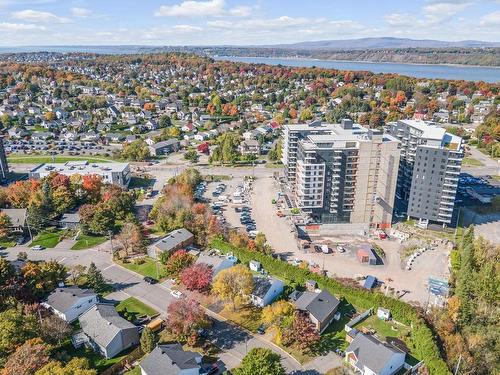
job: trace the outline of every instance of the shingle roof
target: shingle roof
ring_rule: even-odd
[[[27,209],[2,209],[1,212],[6,214],[10,219],[11,220],[11,224],[13,227],[24,226],[26,221],[27,213]]]
[[[82,315],[79,319],[82,330],[98,344],[105,348],[115,336],[125,329],[137,329],[137,327],[120,316],[113,305],[103,304],[97,304]],[[123,346],[127,346],[125,342]]]
[[[331,313],[337,309],[340,303],[339,299],[324,290],[319,293],[312,292],[294,293],[291,295],[294,305],[298,310],[307,311],[312,315],[320,322],[325,321]]]
[[[193,237],[193,234],[187,230],[183,228],[179,229],[171,232],[165,237],[154,243],[153,246],[157,248],[161,251],[169,251],[177,246],[183,242]]]
[[[353,352],[357,359],[356,367],[363,369],[365,366],[374,372],[379,373],[385,368],[387,363],[393,355],[402,353],[401,351],[391,346],[380,341],[371,335],[366,335],[362,333],[358,333],[347,349],[345,353]]]
[[[147,375],[178,375],[182,370],[191,369],[199,369],[202,357],[197,353],[183,350],[181,344],[175,343],[177,344],[159,345],[148,355],[144,358],[140,364],[140,366]]]
[[[62,288],[58,288],[48,296],[45,302],[47,304],[56,310],[63,313],[73,306],[80,299],[86,297],[94,297],[96,294],[92,290],[88,289],[82,289],[76,286],[72,286],[70,287]]]

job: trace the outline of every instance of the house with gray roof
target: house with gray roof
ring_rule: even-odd
[[[195,263],[198,264],[205,264],[212,268],[212,276],[214,277],[220,272],[225,269],[230,268],[234,266],[236,262],[234,259],[223,256],[216,256],[204,254],[202,253],[197,259]]]
[[[42,304],[45,307],[50,310],[56,315],[67,322],[71,323],[80,317],[84,313],[98,303],[98,295],[89,289],[82,289],[76,286],[70,286],[72,287],[58,288],[52,292]]]
[[[9,209],[2,209],[0,212],[6,214],[9,218],[11,223],[9,227],[9,232],[19,233],[23,233],[26,227],[27,221],[27,209],[24,208],[20,209],[14,208]]]
[[[170,232],[167,236],[166,236],[155,242],[148,247],[148,256],[152,258],[157,259],[160,253],[165,252],[170,252],[181,249],[193,244],[194,239],[194,235],[189,231],[183,228]]]
[[[321,291],[305,291],[304,292],[294,291],[289,297],[290,300],[294,305],[297,310],[302,311],[308,314],[309,318],[315,325],[317,330],[321,333],[326,329],[333,320],[336,312],[341,302],[334,296],[327,291]]]
[[[372,335],[366,335],[358,331],[345,353],[345,361],[358,373],[365,375],[392,375],[397,373],[400,369],[404,367],[406,354],[400,350],[386,343],[382,342]]]
[[[159,345],[140,362],[139,366],[141,370],[141,375],[198,375],[207,374],[207,371],[204,370],[202,366],[202,357],[199,353],[188,351],[184,351],[182,347],[178,342],[173,344]]]
[[[134,325],[120,316],[113,305],[105,304],[97,304],[79,317],[79,320],[81,328],[87,339],[85,345],[98,352],[106,358],[112,358],[123,351],[139,344],[139,335],[138,328]]]
[[[155,143],[149,146],[148,147],[151,154],[151,155],[155,156],[164,155],[174,152],[178,151],[180,147],[180,143],[179,140],[173,138],[167,140]]]
[[[283,293],[284,287],[284,283],[280,280],[272,277],[266,276],[254,276],[254,288],[250,297],[252,304],[258,307],[264,307],[268,305],[274,301],[278,297]]]

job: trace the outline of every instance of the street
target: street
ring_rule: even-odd
[[[101,271],[106,280],[113,285],[115,291],[105,298],[112,300],[122,300],[132,296],[156,309],[164,318],[167,314],[167,306],[175,299],[170,293],[167,283],[151,285],[143,281],[141,276],[120,266],[112,263],[109,242],[92,249],[75,251],[70,249],[75,242],[71,240],[64,240],[54,248],[41,251],[34,251],[25,246],[18,246],[5,250],[0,254],[10,260],[16,260],[19,252],[23,251],[28,252],[28,260],[47,260],[54,259],[70,268],[78,264],[87,266],[93,261]],[[207,311],[208,315],[215,319],[216,323],[211,329],[211,336],[215,338],[215,344],[224,351],[219,357],[228,369],[237,367],[247,352],[254,347],[261,347],[270,349],[279,354],[284,367],[289,374],[304,374],[311,375],[323,373],[333,367],[340,365],[340,359],[332,353],[326,356],[317,358],[304,366],[300,365],[297,361],[281,349],[264,339],[226,321],[217,314]]]

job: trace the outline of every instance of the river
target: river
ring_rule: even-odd
[[[353,62],[346,61],[280,58],[254,57],[216,56],[213,59],[222,60],[226,60],[235,62],[258,63],[273,65],[281,65],[299,67],[317,67],[343,70],[364,71],[370,71],[376,73],[393,73],[420,78],[438,79],[467,80],[471,81],[500,82],[500,68],[486,67],[480,67],[448,65],[413,64],[391,63]]]

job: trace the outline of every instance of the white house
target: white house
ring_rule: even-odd
[[[252,294],[250,295],[250,299],[253,304],[258,307],[264,307],[268,305],[273,302],[276,298],[282,294],[284,289],[284,283],[280,280],[270,277],[260,277],[256,276],[254,279],[254,288]]]
[[[345,355],[346,362],[358,373],[365,375],[392,375],[397,373],[405,364],[405,353],[390,345],[380,341],[372,335],[368,335],[358,332],[346,350]]]
[[[46,301],[42,302],[42,305],[67,322],[70,323],[76,320],[81,315],[98,303],[98,295],[91,290],[87,289],[82,289],[73,285],[72,287],[58,288],[47,297]]]
[[[177,343],[171,344],[159,345],[150,353],[146,355],[139,365],[141,371],[141,375],[200,375],[207,374],[208,370],[204,369],[202,362],[203,358],[199,353],[187,351],[184,351],[181,345]]]

